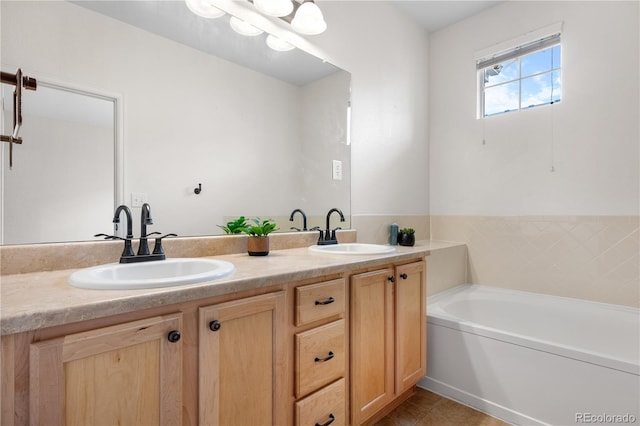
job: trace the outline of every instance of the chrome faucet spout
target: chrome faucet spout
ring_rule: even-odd
[[[307,231],[307,218],[305,212],[300,209],[296,209],[294,210],[293,210],[290,216],[290,221],[293,221],[295,213],[300,213],[303,219],[303,231]]]

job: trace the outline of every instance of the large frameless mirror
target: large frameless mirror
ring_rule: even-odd
[[[288,216],[296,208],[304,210],[309,218],[308,227],[323,226],[325,213],[334,206],[350,216],[350,155],[348,114],[350,90],[350,74],[298,49],[287,52],[268,51],[263,37],[250,39],[229,32],[227,18],[209,20],[193,15],[182,1],[44,2],[2,1],[2,70],[21,67],[24,72],[43,81],[57,81],[56,87],[41,87],[22,102],[25,109],[48,90],[103,101],[111,112],[110,147],[97,149],[97,136],[81,136],[80,131],[70,130],[74,135],[63,135],[51,154],[38,148],[56,133],[25,115],[22,129],[23,145],[14,146],[14,166],[11,171],[3,161],[3,244],[91,240],[94,233],[111,232],[114,206],[122,202],[132,207],[137,221],[141,202],[150,202],[154,224],[149,230],[186,236],[222,234],[219,226],[239,216],[274,218],[282,232],[301,225],[299,217],[291,223]],[[18,186],[26,174],[33,181],[44,181],[57,189],[40,196]],[[227,58],[212,48],[224,44],[223,50],[241,53],[252,60]],[[43,212],[42,224],[33,225],[24,212]],[[342,169],[342,179],[334,179],[333,167],[336,160]],[[122,103],[121,121],[115,114],[115,97]],[[122,135],[122,156],[117,156],[117,134]],[[54,110],[67,103],[66,98],[55,101]],[[121,167],[122,183],[118,184],[116,166]],[[110,189],[97,189],[108,181]],[[90,88],[80,92],[73,87]]]

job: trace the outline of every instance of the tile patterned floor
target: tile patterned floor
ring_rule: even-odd
[[[423,389],[417,388],[417,393],[376,424],[376,426],[505,426],[509,424],[500,420],[448,399]]]

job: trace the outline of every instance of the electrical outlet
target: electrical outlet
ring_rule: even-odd
[[[148,197],[146,193],[131,193],[131,207],[134,208],[141,208],[144,203],[148,202]]]
[[[332,160],[332,174],[333,180],[342,180],[342,162],[339,160]]]

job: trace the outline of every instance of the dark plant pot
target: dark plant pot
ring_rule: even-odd
[[[247,242],[247,251],[250,256],[265,256],[269,254],[269,240],[268,236],[261,237],[249,236]]]
[[[402,246],[414,246],[415,242],[415,234],[411,234],[399,233],[398,236],[398,244]]]

